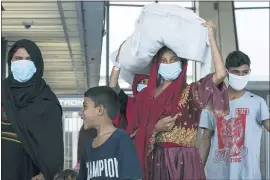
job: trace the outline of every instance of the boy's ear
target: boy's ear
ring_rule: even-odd
[[[105,110],[103,105],[98,105],[100,106],[96,107],[97,109],[97,113],[99,116],[103,115]]]

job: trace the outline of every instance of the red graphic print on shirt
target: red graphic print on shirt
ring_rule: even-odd
[[[231,163],[239,163],[244,156],[246,156],[248,149],[244,145],[245,136],[246,124],[246,118],[249,113],[249,109],[247,108],[239,108],[237,109],[236,110],[236,117],[230,118],[232,119],[225,120],[224,117],[218,117],[217,120],[218,145],[218,149],[217,151],[216,149],[214,162],[219,163],[217,162],[224,161],[226,164]]]

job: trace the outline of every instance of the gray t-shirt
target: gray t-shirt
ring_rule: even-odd
[[[212,138],[210,151],[207,163],[207,179],[213,179],[217,180],[222,179],[230,179],[234,180],[245,179],[254,179],[258,180],[261,179],[260,164],[260,153],[262,130],[262,120],[269,120],[269,110],[266,103],[263,98],[249,92],[247,92],[239,98],[229,102],[230,108],[230,114],[224,117],[215,117],[212,112],[205,110],[202,111],[200,122],[200,127],[209,129],[215,132]]]

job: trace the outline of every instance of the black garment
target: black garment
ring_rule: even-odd
[[[79,132],[78,142],[77,157],[77,161],[81,161],[80,160],[83,154],[85,144],[90,140],[88,139],[95,138],[97,136],[97,132],[96,129],[90,129],[86,130],[85,131],[84,126],[83,124]]]
[[[2,133],[1,140],[1,173],[2,171],[1,179],[6,180],[27,180],[25,179],[31,180],[32,177],[40,173],[41,172],[40,170],[34,163],[22,146],[21,141],[17,138],[15,133],[11,125],[8,121],[9,120],[4,120],[4,122],[2,118],[1,129]]]
[[[120,112],[122,115],[126,115],[126,109],[128,102],[128,96],[129,95],[125,94],[125,92],[121,89],[118,95],[120,102]]]
[[[139,162],[135,147],[130,137],[123,130],[117,129],[102,145],[96,148],[92,147],[93,138],[89,140],[89,142],[85,145],[84,152],[80,165],[79,180],[84,180],[88,179],[95,180],[107,180],[126,179],[126,180],[141,179],[142,177],[142,173]]]
[[[18,138],[7,117],[3,107],[1,109],[1,135],[2,133],[1,140],[1,153],[2,151],[1,164],[2,175],[1,179],[7,180],[12,179],[10,180],[28,179],[30,180],[33,176],[33,174],[39,174],[40,172],[39,168],[37,167],[25,151],[21,144],[21,142]],[[8,172],[6,172],[7,167],[12,167],[13,168],[9,168]]]
[[[126,129],[127,127],[128,121],[127,123],[126,110],[128,102],[128,94],[127,96],[123,90],[121,90],[118,95],[120,102],[120,115],[118,125],[117,123],[116,127],[122,129]]]
[[[96,131],[95,129],[91,129],[85,130],[83,124],[79,132],[78,144],[77,157],[77,161],[81,161],[80,160],[83,154],[85,144],[90,140],[88,139],[95,138],[96,136]],[[119,94],[118,94],[120,102],[120,118],[119,123],[116,128],[125,129],[127,125],[126,114],[126,108],[128,101],[128,97],[122,89]]]
[[[43,60],[40,50],[34,42],[27,40],[18,40],[12,47],[8,55],[8,64],[10,69],[12,55],[20,48],[25,48],[29,54],[37,69],[37,71],[31,79],[25,83],[21,83],[15,80],[12,74],[9,74],[8,78],[4,79],[1,96],[2,96],[2,100],[1,104],[8,120],[6,121],[12,125],[4,130],[14,134],[14,138],[18,139],[20,143],[2,137],[2,150],[2,162],[5,166],[2,165],[2,180],[28,180],[42,172],[46,179],[47,180],[52,180],[54,175],[63,168],[64,157],[63,144],[62,113],[62,109],[56,96],[42,78],[44,69]],[[3,130],[5,121],[2,120],[2,124],[1,129]],[[20,176],[20,172],[24,172],[24,176]],[[20,167],[20,170],[15,168]]]

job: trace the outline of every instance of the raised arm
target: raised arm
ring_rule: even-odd
[[[119,94],[121,90],[121,89],[118,83],[120,72],[121,67],[120,69],[119,59],[119,55],[121,50],[122,45],[126,42],[124,41],[120,46],[118,52],[118,54],[117,54],[115,62],[111,72],[110,77],[109,87],[113,88],[116,93]]]
[[[207,22],[203,25],[208,28],[208,34],[211,48],[215,71],[213,75],[213,83],[217,86],[221,83],[223,82],[226,77],[227,74],[223,59],[220,52],[219,48],[217,44],[216,37],[216,26],[210,21]]]
[[[123,42],[120,47],[117,55],[116,60],[112,69],[110,77],[109,87],[110,87],[118,94],[120,102],[120,113],[125,116],[125,120],[126,118],[126,110],[128,102],[129,97],[128,96],[120,87],[118,83],[120,73],[121,67],[120,69],[119,59],[119,55],[121,48],[123,44]],[[120,124],[116,124],[117,126]]]
[[[110,77],[109,87],[113,88],[116,93],[119,94],[121,90],[121,89],[118,83],[119,76],[120,72],[120,68],[115,66],[112,68],[112,69]]]
[[[226,84],[223,82],[227,74],[223,60],[216,42],[216,28],[214,24],[210,21],[203,24],[204,26],[208,28],[209,41],[210,41],[212,52],[215,69],[215,72],[207,75],[203,78],[196,82],[191,84],[191,91],[194,102],[200,109],[208,108],[207,109],[212,111],[215,115],[220,116],[226,116],[229,112],[229,101],[227,89]]]

